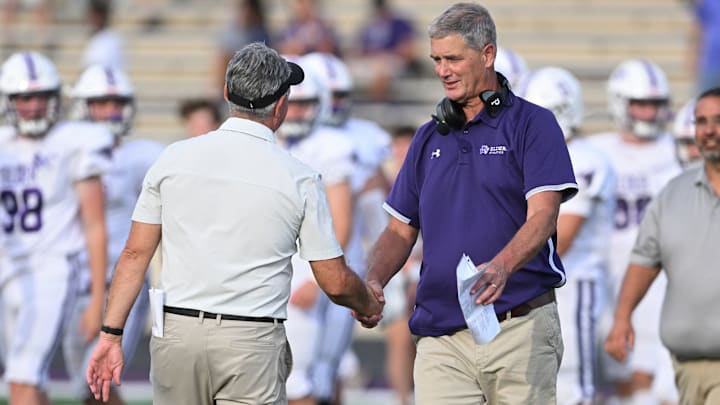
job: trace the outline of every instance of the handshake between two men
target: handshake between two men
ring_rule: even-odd
[[[365,282],[345,264],[343,256],[332,259],[313,261],[309,262],[320,289],[324,291],[333,303],[350,308],[353,316],[366,328],[373,328],[380,322],[385,302],[382,286],[376,281]]]

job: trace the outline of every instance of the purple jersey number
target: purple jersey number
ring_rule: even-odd
[[[3,224],[4,231],[9,234],[15,230],[16,222],[19,222],[20,229],[25,232],[36,232],[40,230],[42,226],[42,215],[43,199],[42,192],[36,188],[28,188],[17,194],[11,190],[4,190],[0,191],[0,198],[8,216],[7,222]]]
[[[630,200],[622,198],[618,198],[616,201],[615,224],[615,229],[624,229],[631,225],[636,226],[640,224],[646,207],[651,200],[651,197],[645,196],[641,196],[634,200]]]

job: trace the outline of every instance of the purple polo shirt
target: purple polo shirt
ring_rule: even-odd
[[[461,130],[452,130],[448,136],[440,136],[432,121],[421,126],[414,137],[405,161],[384,207],[394,217],[422,231],[423,241],[423,259],[417,291],[415,308],[410,320],[412,334],[423,336],[447,335],[467,327],[458,302],[456,282],[456,266],[464,252],[477,264],[491,260],[510,240],[526,221],[527,197],[542,191],[563,191],[563,202],[578,192],[567,148],[561,131],[552,113],[510,93],[499,115],[493,118],[484,109]],[[564,270],[555,249],[556,239],[555,234],[531,261],[510,276],[502,295],[495,303],[496,313],[504,312],[565,282]]]

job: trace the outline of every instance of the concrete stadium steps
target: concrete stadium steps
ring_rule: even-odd
[[[605,82],[610,71],[623,59],[639,57],[656,61],[668,74],[674,95],[673,105],[680,105],[691,93],[692,83],[685,66],[687,38],[691,17],[683,2],[676,0],[550,0],[539,2],[535,0],[481,0],[494,16],[499,32],[498,43],[515,50],[525,57],[531,69],[552,64],[562,66],[574,72],[583,83],[588,120],[586,124],[593,132],[611,126],[606,114]],[[165,24],[152,33],[143,32],[142,17],[136,9],[135,0],[124,0],[118,6],[112,25],[125,37],[130,73],[137,89],[140,109],[136,126],[138,133],[165,141],[175,140],[182,130],[176,115],[177,101],[182,98],[209,95],[211,81],[210,76],[218,32],[231,15],[233,0],[209,1],[167,1]],[[394,103],[389,105],[373,104],[358,91],[357,113],[387,125],[419,123],[425,121],[443,92],[432,75],[426,27],[451,1],[425,0],[393,0],[394,7],[415,21],[418,32],[418,53],[427,77],[403,79],[393,84]],[[88,37],[84,19],[84,2],[65,0],[57,1],[56,40],[59,46],[54,56],[65,83],[71,83],[79,74],[81,56]],[[351,45],[358,28],[369,13],[370,2],[366,0],[320,1],[323,13],[336,26],[342,44],[347,48]],[[288,18],[290,9],[288,0],[266,0],[269,25],[274,32],[281,30]],[[29,18],[24,17],[18,27],[18,36],[29,47],[39,49]]]

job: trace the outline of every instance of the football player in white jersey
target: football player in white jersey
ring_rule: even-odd
[[[674,119],[672,131],[675,141],[677,159],[683,167],[687,167],[692,164],[702,162],[703,158],[695,142],[695,131],[694,114],[696,99],[691,99],[684,104],[676,114]]]
[[[108,240],[108,254],[107,283],[111,281],[115,264],[120,255],[130,230],[130,219],[146,173],[163,150],[164,145],[154,141],[142,139],[127,141],[123,139],[129,134],[135,112],[135,97],[132,83],[125,72],[115,67],[92,65],[81,74],[71,92],[73,103],[71,115],[74,119],[93,122],[104,126],[114,135],[114,142],[111,168],[102,178],[105,194],[105,211]],[[85,379],[85,371],[96,340],[89,344],[69,329],[63,341],[63,351],[75,394],[80,400],[93,401]],[[125,361],[131,360],[144,328],[148,312],[148,294],[140,293],[133,307],[124,328],[122,343]],[[89,302],[86,283],[81,278],[79,295],[70,325],[77,321]],[[122,403],[117,392],[111,389],[110,403]],[[145,292],[150,284],[146,278]]]
[[[387,213],[381,209],[390,186],[382,168],[383,163],[390,158],[391,137],[387,132],[374,122],[352,116],[352,106],[351,95],[353,88],[353,82],[347,65],[335,55],[322,53],[312,53],[303,57],[303,62],[325,79],[331,93],[331,106],[321,119],[324,124],[338,130],[351,140],[354,148],[357,168],[352,177],[352,189],[355,201],[355,208],[353,220],[355,237],[361,240],[364,248],[356,258],[358,265],[352,268],[363,275],[367,265],[365,252],[377,239],[386,226],[388,219]],[[385,307],[383,316],[388,320],[401,319],[406,307],[406,295],[405,284],[402,277],[395,277],[384,289],[385,295],[389,297],[386,301],[398,304]],[[323,329],[320,348],[321,354],[320,358],[335,358],[338,354],[329,352],[340,349],[341,345],[334,345],[337,339],[333,325],[329,323],[327,328]],[[322,399],[327,397],[328,380],[331,375],[321,361],[317,366],[314,375],[317,397]],[[409,392],[398,394],[401,402],[406,402]],[[407,337],[402,329],[400,339]],[[350,347],[348,339],[346,347]]]
[[[597,328],[608,289],[607,279],[608,275],[609,242],[613,228],[614,218],[616,179],[609,159],[585,140],[577,136],[583,120],[583,103],[581,85],[575,76],[567,70],[557,67],[544,67],[531,72],[519,86],[518,95],[553,112],[564,134],[580,191],[572,200],[561,205],[558,220],[557,242],[558,250],[566,270],[567,280],[566,285],[556,291],[562,327],[562,335],[565,349],[558,376],[557,391],[558,403],[562,405],[589,405],[595,402],[595,380],[596,358],[601,348]]]
[[[290,91],[287,116],[278,130],[278,138],[287,148],[291,154],[320,173],[326,190],[336,236],[345,253],[348,266],[357,272],[359,241],[351,240],[353,227],[351,177],[356,168],[353,162],[354,151],[352,143],[338,131],[319,124],[324,109],[329,107],[330,94],[321,77],[300,58],[288,57],[302,66],[305,73],[305,80]],[[308,264],[298,257],[293,257],[293,270],[292,291],[288,307],[288,318],[285,327],[293,353],[304,353],[300,356],[295,356],[292,370],[287,382],[287,394],[291,404],[315,404],[314,384],[311,378],[312,369],[322,363],[330,363],[333,372],[337,372],[338,359],[322,362],[322,357],[316,356],[318,345],[326,344],[348,346],[345,342],[350,340],[354,321],[348,310],[325,303],[325,294],[318,294],[319,289],[307,271]],[[330,343],[322,341],[318,334],[326,321],[333,326],[336,340]],[[337,307],[337,311],[329,310]]]
[[[610,272],[614,291],[612,302],[614,306],[630,255],[645,207],[667,182],[681,172],[675,156],[673,137],[664,130],[670,118],[670,89],[665,73],[654,62],[633,59],[622,62],[612,71],[607,84],[609,108],[619,132],[594,135],[588,138],[610,158],[618,178],[617,184],[615,222],[611,242]],[[627,403],[656,403],[659,397],[664,401],[673,402],[677,398],[672,379],[672,369],[669,354],[660,342],[659,333],[659,320],[666,279],[661,274],[648,292],[646,298],[634,313],[633,321],[637,328],[635,349],[627,363],[621,369],[605,355],[606,366],[616,369],[611,377],[617,381],[618,397]]]
[[[2,314],[6,368],[5,379],[10,383],[10,404],[34,404],[47,403],[48,399],[44,389],[48,378],[48,367],[68,320],[76,298],[79,272],[90,268],[90,302],[82,316],[79,327],[82,338],[89,342],[99,333],[105,294],[106,236],[103,193],[101,176],[109,167],[113,136],[104,128],[90,123],[58,122],[61,84],[54,65],[44,56],[29,51],[11,55],[3,65],[0,80],[0,91],[7,104],[7,117],[14,127],[14,131],[0,140],[0,149],[14,156],[16,163],[0,166],[0,184],[3,207],[10,218],[2,225],[11,246],[12,273],[1,286]],[[82,258],[87,250],[87,266]]]

